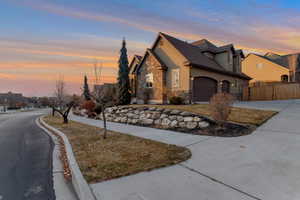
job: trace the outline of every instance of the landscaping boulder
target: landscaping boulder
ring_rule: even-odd
[[[189,121],[188,123],[187,121],[186,127],[189,129],[195,129],[198,125],[198,123],[196,122]]]
[[[163,118],[165,119],[162,119],[161,125],[166,126],[170,126],[168,125],[172,122],[167,118]]]
[[[171,128],[173,128],[177,127],[178,123],[178,121],[177,120],[173,120],[170,125]]]
[[[201,128],[207,128],[210,124],[209,123],[205,121],[202,121],[198,123],[198,126]]]
[[[155,120],[151,119],[146,119],[148,118],[144,119],[140,122],[144,125],[149,125],[153,124],[153,121]]]
[[[203,119],[202,118],[196,116],[192,119],[194,120],[192,121],[199,122]]]
[[[163,119],[168,117],[168,115],[166,114],[161,114],[160,118]]]
[[[194,118],[192,117],[184,117],[184,121],[187,122],[192,122]]]
[[[173,110],[169,113],[172,115],[177,115],[181,113],[181,111],[177,110]]]
[[[181,112],[180,115],[183,116],[189,116],[194,115],[192,113],[184,111],[185,112]]]

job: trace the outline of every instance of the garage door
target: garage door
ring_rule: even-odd
[[[195,77],[193,83],[193,101],[209,101],[212,96],[216,93],[217,93],[217,81],[211,78],[205,77]]]

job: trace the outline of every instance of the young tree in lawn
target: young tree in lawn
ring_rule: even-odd
[[[59,113],[63,118],[63,123],[68,123],[68,116],[70,111],[74,104],[74,103],[70,97],[67,94],[65,86],[65,82],[63,78],[64,77],[58,77],[60,78],[56,81],[56,85],[54,93],[55,97],[55,100],[52,105],[52,114],[53,116],[55,112]]]
[[[111,106],[113,106],[117,104],[116,102],[118,101],[117,96],[117,89],[115,86],[115,84],[104,84],[100,87],[96,87],[91,95],[91,98],[97,103],[96,108],[99,107],[100,107],[101,112],[103,121],[104,130],[103,134],[103,138],[106,139],[107,137],[107,127],[105,111],[106,107]],[[98,85],[101,80],[102,76],[101,78],[102,64],[101,66],[98,75],[97,62],[95,65],[95,84]]]
[[[83,94],[84,97],[86,101],[92,100],[91,99],[90,92],[88,82],[87,76],[85,74],[84,79]]]
[[[124,40],[123,38],[122,47],[120,51],[119,65],[118,80],[118,104],[121,105],[126,105],[130,103],[131,97],[130,91],[129,72],[128,62],[126,45],[125,38]]]

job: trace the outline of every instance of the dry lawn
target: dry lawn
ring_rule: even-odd
[[[48,116],[44,118],[45,122],[63,132],[68,138],[72,146],[76,159],[85,178],[89,183],[93,183],[128,175],[174,164],[187,160],[191,156],[191,152],[187,148],[170,145],[129,135],[110,131],[109,130],[107,139],[103,139],[102,134],[102,129],[95,127],[71,121],[67,124],[62,124],[62,118],[57,117]]]
[[[277,113],[276,111],[269,111],[253,109],[243,108],[233,107],[231,111],[231,113],[229,117],[229,121],[230,121],[243,124],[249,124],[253,125],[258,126],[262,124]],[[174,109],[186,111],[206,116],[211,117],[210,113],[209,106],[208,104],[194,104],[192,105],[150,105],[152,106],[170,109]],[[134,106],[151,106],[149,105],[131,105]]]

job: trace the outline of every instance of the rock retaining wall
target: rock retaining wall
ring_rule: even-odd
[[[111,107],[106,109],[105,114],[107,121],[137,125],[158,127],[168,129],[182,129],[189,130],[202,129],[206,129],[215,123],[214,122],[203,116],[188,112],[184,111],[176,110],[165,109],[157,107],[136,107],[122,106],[120,107]],[[102,113],[95,118],[102,120]]]

